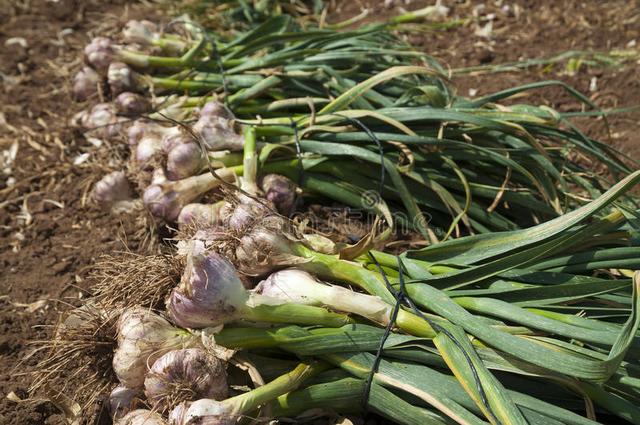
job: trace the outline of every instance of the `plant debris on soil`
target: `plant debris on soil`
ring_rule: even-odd
[[[88,140],[68,124],[74,113],[83,108],[72,100],[69,90],[71,77],[80,66],[81,49],[93,34],[119,28],[128,19],[142,16],[159,18],[157,5],[62,0],[56,2],[39,0],[14,2],[0,11],[0,105],[0,289],[0,362],[0,423],[58,424],[67,423],[61,411],[49,401],[26,400],[31,379],[27,371],[42,358],[29,342],[47,338],[60,313],[91,291],[90,269],[101,255],[127,251],[144,254],[158,249],[135,230],[139,227],[127,219],[104,212],[90,202],[87,195],[97,176],[109,171],[110,158],[116,161],[123,148]],[[519,0],[512,2],[444,2],[450,9],[447,20],[466,19],[465,24],[406,35],[414,42],[452,69],[553,56],[568,50],[589,50],[601,52],[636,47],[636,40],[640,41],[640,10],[635,2],[564,2]],[[453,77],[462,95],[472,92],[479,95],[543,79],[559,79],[588,94],[603,109],[633,106],[640,98],[640,82],[636,77],[638,63],[636,58],[619,67],[583,66],[569,72],[564,63],[505,73],[460,74]],[[640,159],[640,146],[635,140],[635,127],[640,115],[637,111],[608,117],[610,136],[602,119],[576,120],[588,135],[611,143],[635,159]],[[388,9],[381,8],[378,1],[350,2],[330,16],[331,21],[357,14],[362,7],[373,7],[368,20],[395,14],[394,2],[412,10],[427,5],[428,1],[392,2]],[[559,88],[549,88],[526,95],[526,103],[548,105],[560,111],[576,111],[579,105]]]

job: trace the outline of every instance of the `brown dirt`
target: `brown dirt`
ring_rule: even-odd
[[[570,50],[609,52],[613,50],[635,49],[635,58],[619,68],[582,66],[576,73],[567,73],[566,62],[536,67],[513,72],[454,75],[453,79],[459,95],[468,96],[472,92],[480,96],[528,83],[546,80],[560,80],[584,93],[601,108],[606,109],[640,105],[640,81],[637,76],[640,59],[640,1],[619,0],[606,2],[592,2],[541,0],[529,0],[482,2],[460,0],[442,2],[450,8],[447,20],[467,19],[466,23],[447,30],[436,29],[408,34],[407,38],[413,45],[421,46],[447,68],[453,69],[481,65],[499,64],[535,58],[548,58]],[[615,115],[608,118],[611,129],[611,140],[602,119],[574,119],[589,136],[607,141],[635,159],[640,161],[640,144],[637,139],[635,125],[640,119],[640,109],[630,113]],[[373,0],[344,2],[337,15],[341,20],[367,7],[375,12],[366,20],[376,20],[380,14],[395,15],[404,10],[416,10],[434,3],[426,0],[391,1],[389,7],[381,11],[380,2]],[[581,105],[561,88],[551,87],[529,92],[510,101],[514,103],[524,103],[549,106],[560,111],[580,111]],[[491,21],[491,35],[487,37],[478,33]],[[597,81],[595,90],[589,90],[593,78]]]
[[[2,10],[0,21],[0,45],[13,37],[23,37],[27,44],[25,48],[16,43],[0,49],[0,69],[4,81],[1,92],[0,152],[8,148],[15,142],[19,143],[17,157],[10,170],[15,183],[7,188],[7,175],[0,174],[0,350],[0,424],[63,424],[64,419],[50,402],[14,402],[7,399],[9,392],[25,400],[31,379],[25,372],[41,358],[40,354],[32,355],[31,341],[45,338],[50,330],[41,326],[54,324],[59,313],[85,293],[87,270],[101,254],[129,249],[135,251],[140,248],[139,240],[132,237],[136,225],[102,211],[87,201],[87,193],[95,179],[109,169],[108,160],[121,152],[117,146],[104,145],[98,150],[67,124],[72,115],[82,107],[73,102],[68,91],[70,79],[81,63],[81,50],[91,34],[116,28],[139,10],[139,5],[130,9],[125,4],[79,1],[46,1],[18,2]],[[73,165],[78,156],[89,153],[89,158],[81,164]]]
[[[139,239],[131,236],[136,225],[103,212],[86,201],[86,194],[96,177],[109,170],[108,159],[121,153],[117,146],[94,147],[67,125],[69,118],[82,106],[72,102],[68,92],[69,78],[80,64],[80,50],[90,35],[116,27],[130,16],[150,11],[149,6],[138,5],[130,9],[127,4],[63,0],[58,2],[36,0],[14,2],[0,9],[0,106],[0,153],[17,141],[18,152],[10,174],[16,183],[8,186],[7,177],[0,169],[0,271],[0,423],[63,424],[64,418],[51,403],[16,402],[6,398],[11,391],[19,398],[26,399],[30,378],[25,373],[39,358],[39,353],[27,358],[32,351],[29,341],[46,338],[48,330],[39,326],[55,323],[59,312],[87,291],[86,274],[98,256],[127,248],[135,251],[142,249]],[[529,1],[508,2],[511,8],[509,12],[491,2],[473,19],[473,8],[478,2],[455,2],[449,16],[472,17],[468,24],[447,31],[435,30],[409,37],[451,68],[552,55],[569,49],[604,50],[623,48],[634,39],[640,41],[640,5],[637,1],[581,2]],[[637,63],[630,63],[620,69],[583,67],[574,75],[567,75],[562,65],[501,74],[468,75],[453,78],[462,95],[473,89],[480,95],[539,79],[560,79],[587,93],[602,107],[629,106],[640,100],[640,83],[636,77]],[[635,125],[640,117],[637,113],[610,118],[614,145],[640,160],[640,146],[635,139]],[[516,101],[546,104],[561,110],[574,110],[580,106],[558,89],[544,89]],[[605,137],[602,120],[581,121],[590,136]],[[492,37],[488,38],[475,34],[476,28],[483,25],[490,13],[494,13]],[[348,16],[361,7],[357,3],[346,2],[339,15]],[[18,40],[5,45],[8,39],[23,36],[28,47],[21,47]],[[87,161],[74,166],[74,161],[83,153],[90,154]],[[391,13],[381,8],[378,1],[369,1],[377,6],[378,16]],[[597,90],[589,92],[592,77],[597,77]],[[427,2],[415,1],[406,7],[414,9]]]

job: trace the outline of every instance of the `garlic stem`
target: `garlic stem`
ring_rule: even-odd
[[[244,168],[241,188],[246,192],[254,195],[258,193],[257,179],[258,165],[256,150],[256,136],[255,129],[250,126],[245,128],[244,137],[244,155],[243,162]]]
[[[266,403],[282,395],[295,390],[306,380],[330,367],[325,363],[316,362],[314,363],[300,363],[294,370],[279,377],[264,385],[253,390],[228,399],[222,402],[229,407],[235,415],[249,412]]]

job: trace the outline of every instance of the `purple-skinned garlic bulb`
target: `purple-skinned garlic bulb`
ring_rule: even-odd
[[[90,67],[84,66],[74,77],[73,92],[74,98],[79,101],[83,101],[98,94],[99,86],[102,82],[102,79],[96,71]]]
[[[141,139],[147,134],[149,133],[151,128],[156,125],[152,122],[143,119],[139,119],[134,121],[127,131],[127,139],[130,146],[134,146],[138,144]]]
[[[205,158],[198,144],[192,140],[188,142],[176,144],[169,152],[167,156],[167,176],[172,180],[177,180],[192,176],[198,173],[204,167]]]
[[[274,206],[269,202],[263,199],[257,200],[249,196],[239,193],[233,202],[227,202],[221,212],[221,216],[226,227],[237,232],[241,232],[257,223],[261,222],[264,218],[273,214],[272,208]]]
[[[132,199],[132,194],[129,182],[124,172],[120,171],[115,171],[108,174],[95,184],[93,192],[93,198],[98,202],[105,205],[110,205],[122,201],[127,201]]]
[[[116,421],[120,419],[136,408],[141,403],[140,396],[142,395],[141,391],[128,388],[122,385],[117,385],[111,392],[108,399],[109,411],[113,420]]]
[[[167,301],[167,312],[172,321],[180,326],[192,328],[200,328],[217,326],[225,323],[240,313],[248,299],[248,295],[232,264],[223,257],[215,253],[200,254],[194,250],[191,255],[187,256],[187,263],[179,285],[171,293]]]
[[[142,46],[147,46],[158,47],[162,50],[171,53],[180,53],[184,51],[186,46],[185,42],[174,37],[162,38],[158,27],[155,23],[145,20],[131,20],[126,23],[122,33],[124,41],[131,44],[138,44]]]
[[[232,113],[223,103],[215,101],[208,101],[198,112],[198,117],[217,117],[226,119],[230,120],[235,118]]]
[[[137,145],[145,136],[153,136],[161,139],[160,145],[164,148],[164,139],[170,137],[181,134],[180,129],[174,126],[168,127],[159,124],[153,121],[142,118],[134,121],[133,124],[129,127],[128,134],[128,141],[130,145]]]
[[[90,66],[99,72],[105,73],[116,55],[117,48],[116,47],[111,39],[104,37],[97,37],[92,39],[90,43],[84,48],[85,60]]]
[[[122,62],[113,62],[108,66],[107,79],[112,95],[117,95],[124,92],[134,92],[138,91],[140,82],[140,76],[126,64]]]
[[[129,20],[125,25],[122,31],[123,38],[126,43],[144,45],[153,45],[156,40],[159,39],[158,28],[156,24],[147,20]]]
[[[244,137],[241,132],[236,131],[234,121],[227,109],[223,106],[218,106],[217,102],[210,102],[203,107],[200,113],[200,117],[193,127],[193,131],[200,135],[204,143],[208,150],[215,151],[225,150],[236,151],[242,150],[244,143]],[[214,105],[208,105],[214,103]]]
[[[240,272],[254,276],[264,275],[285,264],[291,265],[303,260],[295,254],[295,245],[302,242],[294,239],[286,223],[278,216],[267,216],[262,219],[260,225],[255,226],[241,237],[235,251],[235,262]]]
[[[167,425],[167,423],[161,415],[156,412],[144,409],[139,409],[132,411],[120,419],[114,422],[114,425]]]
[[[114,105],[110,103],[100,103],[93,106],[91,110],[87,113],[83,113],[81,119],[81,125],[90,132],[91,135],[98,137],[111,138],[119,134],[122,129],[122,125],[123,119],[117,116],[117,112]]]
[[[148,134],[141,139],[135,148],[134,162],[140,170],[149,170],[156,165],[153,160],[162,153],[160,137],[156,134]]]
[[[227,398],[228,392],[226,372],[223,362],[201,348],[190,348],[170,351],[155,361],[145,380],[145,395],[154,410],[165,412],[181,402],[207,398],[222,400]]]
[[[131,116],[139,115],[150,110],[151,106],[147,98],[139,94],[130,92],[121,92],[116,98],[114,102],[117,110],[120,114]]]
[[[192,137],[184,134],[178,131],[179,132],[168,132],[163,135],[162,142],[162,148],[164,152],[169,153],[173,149],[178,146],[182,144],[193,142]]]
[[[185,205],[182,209],[177,219],[180,228],[197,225],[200,226],[208,226],[222,223],[222,209],[225,204],[223,200],[212,204],[193,203]]]
[[[142,388],[149,366],[165,353],[175,349],[184,348],[197,345],[199,339],[187,331],[173,326],[165,319],[147,309],[140,307],[134,307],[125,310],[120,316],[117,326],[118,335],[117,339],[118,345],[115,351],[112,364],[113,369],[121,384],[132,389]]]
[[[277,174],[267,174],[262,178],[260,186],[264,193],[264,197],[274,205],[280,214],[288,216],[292,213],[295,206],[296,196],[296,186],[291,180],[284,176]]]

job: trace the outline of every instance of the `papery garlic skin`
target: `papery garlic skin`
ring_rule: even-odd
[[[122,385],[118,385],[110,393],[108,401],[109,409],[112,419],[116,421],[122,418],[135,408],[140,402],[141,391],[128,388]]]
[[[221,213],[225,224],[229,228],[235,231],[241,232],[257,223],[260,223],[266,216],[273,215],[272,206],[262,198],[261,202],[243,194],[239,194],[236,202],[228,202],[224,207]]]
[[[191,255],[187,257],[187,263],[179,286],[172,291],[167,302],[167,312],[172,321],[180,326],[192,328],[200,328],[216,326],[226,323],[236,318],[245,306],[248,295],[232,264],[222,256],[214,253],[200,254],[196,251]]]
[[[182,144],[193,142],[193,138],[180,132],[169,132],[162,136],[162,150],[166,153],[168,153],[176,147]]]
[[[147,187],[143,195],[144,206],[155,216],[163,219],[169,222],[174,222],[178,217],[182,208],[186,205],[195,201],[207,192],[220,186],[222,181],[233,182],[236,177],[235,172],[231,169],[224,168],[216,171],[217,177],[207,173],[189,177],[180,180],[170,181],[160,184]]]
[[[227,399],[228,391],[226,373],[223,362],[200,348],[188,348],[190,349],[172,350],[155,361],[145,380],[145,395],[152,406],[160,411],[166,411],[171,409],[175,403],[190,400],[204,398],[211,398],[217,400]]]
[[[229,120],[234,119],[233,113],[226,107],[223,103],[215,101],[208,101],[198,112],[199,117],[217,117],[224,118]]]
[[[161,317],[147,309],[135,307],[126,310],[122,313],[118,321],[118,346],[113,357],[113,369],[120,382],[128,388],[137,389],[143,386],[148,367],[160,357],[167,352],[177,348],[185,348],[197,344],[197,337],[182,329],[177,328]]]
[[[153,184],[146,188],[143,194],[143,201],[146,208],[156,217],[162,218],[169,222],[173,222],[178,217],[183,206],[180,201],[180,197],[177,192],[170,190],[165,190],[162,184]]]
[[[155,412],[149,410],[143,409],[138,409],[133,411],[132,411],[120,419],[115,422],[114,425],[167,425],[167,423],[161,415]]]
[[[156,122],[144,119],[138,119],[129,127],[128,134],[128,141],[130,145],[137,145],[145,136],[156,136],[161,139],[161,145],[164,149],[164,139],[173,135],[180,134],[180,129],[177,127],[166,127],[156,123]]]

